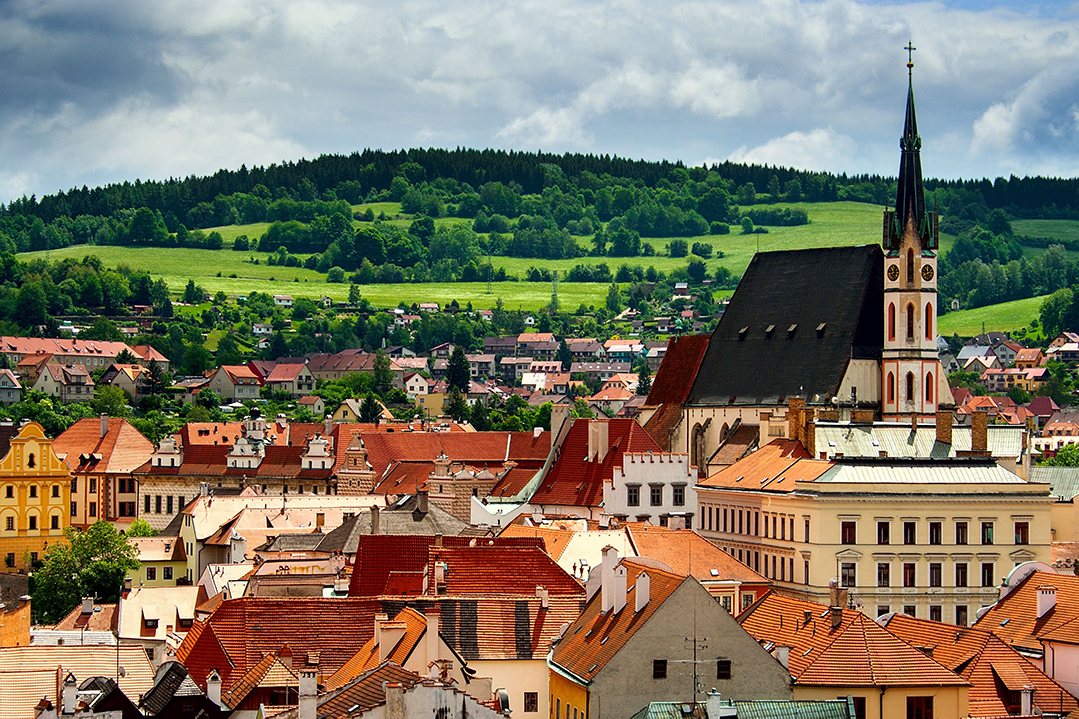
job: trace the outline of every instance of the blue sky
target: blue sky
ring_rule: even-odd
[[[1068,2],[890,2],[843,0],[520,0],[401,0],[395,3],[316,0],[155,1],[7,0],[0,4],[0,203],[20,195],[132,179],[157,179],[377,147],[460,146],[603,153],[695,163],[732,159],[851,173],[896,173],[907,78],[903,46],[912,38],[916,47],[914,77],[926,175],[951,178],[1035,174],[1074,176],[1079,172],[1079,5]]]

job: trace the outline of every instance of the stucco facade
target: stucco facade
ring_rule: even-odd
[[[46,550],[53,542],[64,541],[64,530],[69,526],[70,474],[67,467],[52,450],[52,441],[46,437],[40,424],[29,422],[11,439],[9,452],[0,460],[0,557],[4,558],[0,571],[11,572],[29,569],[34,562],[43,559]]]

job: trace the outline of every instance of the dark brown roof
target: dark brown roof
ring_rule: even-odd
[[[706,335],[688,335],[672,338],[669,342],[667,349],[650,389],[647,402],[648,407],[670,402],[680,406],[687,398],[701,362],[708,348],[710,337]]]

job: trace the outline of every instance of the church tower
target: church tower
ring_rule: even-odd
[[[908,93],[904,131],[900,143],[902,151],[895,210],[885,210],[882,243],[885,254],[884,269],[884,338],[882,358],[882,415],[885,420],[899,420],[915,415],[924,420],[934,418],[939,403],[950,405],[952,398],[940,364],[936,342],[937,292],[938,214],[926,209],[920,161],[921,141],[917,129],[911,72],[914,64],[908,60]]]

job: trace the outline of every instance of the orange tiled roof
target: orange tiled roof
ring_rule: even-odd
[[[528,526],[514,522],[509,524],[499,533],[499,537],[532,537],[542,539],[545,545],[547,553],[556,561],[560,558],[562,554],[575,534],[577,530],[543,526]]]
[[[824,605],[770,593],[737,617],[743,627],[760,642],[790,647],[788,667],[797,684],[830,687],[876,686],[966,686],[967,682],[938,662],[904,642],[858,611],[842,609],[838,625],[832,626],[831,609]]]
[[[426,634],[427,626],[426,616],[413,608],[406,607],[389,621],[403,625],[405,633],[396,644],[386,654],[386,660],[400,666],[404,665],[409,656]],[[356,654],[351,658],[336,672],[326,680],[326,690],[333,690],[350,682],[362,674],[379,666],[380,649],[376,641],[376,637],[372,636]]]
[[[798,440],[777,439],[699,483],[701,486],[721,488],[754,490],[774,492],[792,492],[797,481],[813,481],[833,466],[833,462],[813,459]]]
[[[891,632],[906,642],[931,654],[934,659],[969,681],[972,685],[969,695],[971,717],[1000,717],[1014,712],[1006,703],[1009,699],[1003,689],[1016,691],[1023,686],[1035,686],[1033,704],[1044,712],[1068,714],[1079,709],[1079,702],[1061,686],[992,632],[919,619],[902,614],[892,614],[880,622]]]
[[[147,439],[128,421],[122,418],[109,418],[105,436],[101,437],[101,420],[97,418],[85,418],[79,420],[58,436],[53,442],[53,450],[59,455],[65,455],[69,468],[74,472],[93,472],[128,473],[148,461],[154,450],[152,443]]]
[[[602,592],[596,592],[553,650],[551,661],[586,681],[591,681],[608,662],[648,620],[687,578],[658,568],[623,559],[620,565],[626,567],[628,591],[625,608],[617,613],[602,613]],[[637,578],[644,571],[650,576],[649,601],[639,612],[635,612]]]
[[[991,631],[1012,645],[1038,651],[1044,648],[1039,640],[1049,640],[1079,645],[1079,576],[1038,571],[1030,574],[1006,595],[999,600],[974,624],[975,628]],[[1037,618],[1037,599],[1038,587],[1051,586],[1056,587],[1056,605],[1041,618]]]
[[[284,382],[290,382],[296,380],[306,367],[305,363],[277,363],[265,378],[265,383]]]
[[[491,546],[479,543],[475,546],[439,547],[430,545],[428,563],[429,587],[433,581],[434,565],[443,561],[446,566],[445,579],[447,595],[481,595],[495,592],[500,595],[534,595],[537,586],[544,586],[551,595],[567,595],[584,598],[584,590],[580,583],[561,567],[543,550],[537,547]]]
[[[81,604],[77,606],[53,627],[58,630],[117,631],[117,603],[109,604],[94,604],[95,609],[100,609],[89,614],[83,614]]]
[[[677,530],[640,523],[632,523],[625,527],[634,548],[639,556],[657,560],[665,564],[678,574],[697,578],[701,582],[721,580],[770,585],[770,580],[739,561],[690,529]]]

